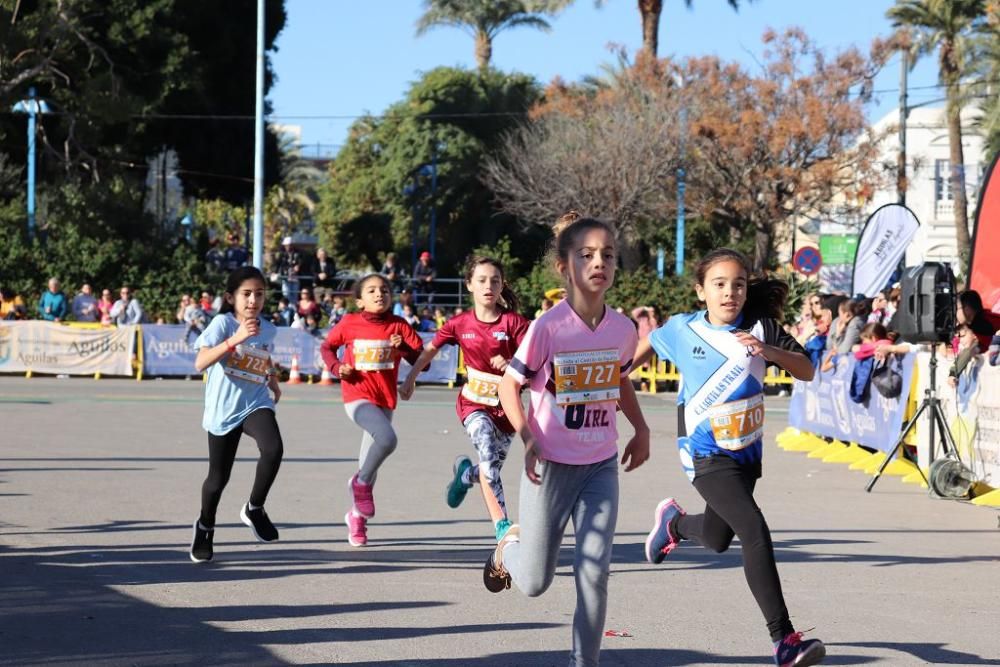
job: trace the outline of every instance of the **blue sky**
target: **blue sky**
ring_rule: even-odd
[[[288,19],[272,58],[279,81],[270,94],[275,122],[302,126],[304,145],[323,144],[323,152],[330,152],[345,139],[353,117],[367,112],[378,113],[402,97],[420,72],[442,65],[474,68],[473,39],[460,29],[438,28],[417,39],[414,26],[424,4],[418,0],[285,0]],[[822,48],[833,51],[855,45],[866,48],[874,37],[887,35],[892,27],[884,15],[894,0],[758,0],[733,12],[724,0],[696,0],[689,11],[682,0],[665,0],[660,29],[660,54],[678,57],[712,54],[752,66],[763,50],[760,38],[766,28],[802,27]],[[620,44],[634,52],[641,44],[641,29],[636,0],[609,0],[598,10],[592,0],[579,0],[553,20],[551,33],[524,28],[504,32],[494,41],[493,65],[503,70],[530,73],[543,83],[558,75],[571,82],[600,71],[601,65],[615,60],[607,44]],[[895,57],[875,82],[880,93],[868,115],[873,121],[896,108],[898,100],[899,63]],[[928,57],[910,74],[911,104],[939,98],[934,62]]]

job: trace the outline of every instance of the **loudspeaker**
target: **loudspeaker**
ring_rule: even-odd
[[[929,342],[949,342],[955,330],[955,293],[954,276],[948,263],[926,262],[921,265],[904,269],[900,282],[901,296],[894,324],[903,341],[912,343]]]

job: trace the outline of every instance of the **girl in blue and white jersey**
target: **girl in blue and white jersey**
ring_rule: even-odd
[[[751,266],[745,255],[725,247],[709,253],[696,268],[696,293],[707,309],[673,316],[665,324],[639,343],[634,366],[643,363],[655,352],[662,358],[672,360],[683,377],[679,403],[678,442],[682,464],[697,491],[707,501],[703,515],[687,515],[672,497],[661,502],[655,510],[654,526],[646,541],[646,558],[657,564],[684,539],[694,540],[717,553],[727,550],[735,534],[740,537],[746,580],[764,616],[774,647],[775,662],[780,666],[804,666],[819,663],[826,653],[821,640],[805,640],[793,628],[784,602],[769,528],[752,495],[761,470],[764,417],[763,382],[767,365],[777,365],[803,381],[813,378],[814,368],[802,347],[778,323],[788,291],[787,284],[775,280],[750,280]]]

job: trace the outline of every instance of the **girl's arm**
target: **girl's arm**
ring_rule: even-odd
[[[520,398],[520,386],[517,380],[507,373],[503,377],[498,391],[501,404],[506,415],[512,426],[521,438],[525,445],[524,463],[526,475],[531,482],[537,485],[541,483],[541,477],[536,470],[536,464],[543,460],[538,451],[535,437],[528,424]]]
[[[236,332],[227,339],[213,347],[201,347],[196,355],[195,367],[198,372],[202,372],[211,365],[219,361],[229,353],[238,345],[259,332],[259,323],[257,319],[243,321]]]
[[[733,333],[741,344],[745,345],[752,356],[761,356],[767,361],[775,364],[787,371],[798,380],[809,381],[813,379],[815,371],[808,356],[798,351],[788,350],[772,345],[766,344],[751,334],[745,331],[738,330]]]
[[[626,465],[625,472],[630,471],[640,466],[649,458],[650,432],[642,414],[632,383],[627,374],[623,374],[620,380],[620,394],[619,405],[623,413],[632,425],[635,431],[634,435],[626,446],[622,456],[621,463]]]
[[[648,336],[646,336],[639,340],[633,362],[632,367],[634,369],[642,366],[650,360],[654,353],[653,349]]]
[[[432,342],[428,342],[423,351],[412,366],[410,374],[399,389],[399,396],[405,400],[409,400],[414,391],[416,380],[420,373],[427,367],[438,352],[438,348],[435,347]]]

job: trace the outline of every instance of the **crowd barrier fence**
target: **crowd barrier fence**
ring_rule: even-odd
[[[894,399],[884,397],[872,385],[869,400],[861,405],[850,400],[848,390],[855,362],[852,355],[842,356],[833,371],[818,374],[811,382],[793,381],[792,399],[789,406],[789,426],[776,437],[778,446],[789,451],[806,452],[808,456],[826,463],[845,464],[870,476],[877,472],[897,443],[903,427],[916,412],[929,380],[929,352],[921,351],[905,355],[896,369],[902,376],[903,395]],[[953,387],[948,382],[948,361],[939,360],[936,391],[963,463],[971,469],[979,481],[972,492],[974,504],[1000,508],[1000,446],[1000,367],[991,367],[981,354]],[[903,482],[924,486],[931,462],[943,452],[930,444],[929,415],[920,419],[904,442],[916,447],[916,461],[899,453],[888,465],[883,474],[901,477]]]

